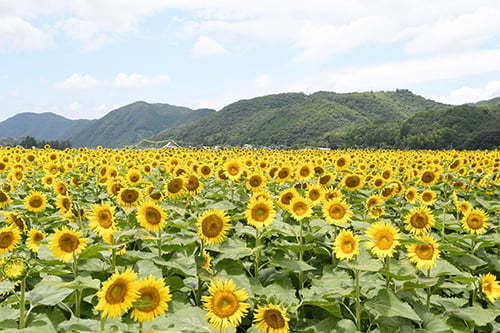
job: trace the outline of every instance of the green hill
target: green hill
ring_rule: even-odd
[[[71,132],[72,129],[87,124],[89,120],[71,120],[53,113],[31,113],[27,112],[18,114],[4,121],[0,122],[0,135],[3,137],[11,137],[13,138],[31,136],[43,140],[52,140],[61,139],[66,131]]]
[[[91,121],[87,125],[64,134],[64,138],[68,140],[76,147],[94,147],[100,145],[106,147],[122,147],[136,143],[144,138],[149,138],[162,130],[178,126],[182,124],[202,118],[216,111],[208,109],[194,110],[188,108],[158,103],[152,104],[140,101],[125,106],[112,111],[100,119]]]
[[[478,102],[473,105],[489,105],[500,104],[500,97],[496,97],[491,99]]]
[[[337,130],[351,125],[376,121],[386,121],[403,120],[418,112],[434,109],[444,105],[416,95],[407,90],[397,90],[388,92],[371,92],[342,94],[329,92],[319,92],[309,95],[298,93],[288,93],[271,95],[235,102],[212,114],[203,119],[160,132],[152,140],[174,140],[180,144],[201,145],[217,145],[221,144],[238,145],[246,144],[267,145],[280,144],[291,145],[307,145],[318,146],[328,144],[323,135],[333,130]]]

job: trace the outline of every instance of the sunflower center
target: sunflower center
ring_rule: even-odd
[[[118,279],[109,287],[105,295],[105,300],[106,298],[107,303],[112,304],[122,303],[124,301],[127,291],[127,284],[124,280]]]
[[[133,203],[138,199],[139,195],[139,194],[136,190],[132,189],[127,189],[123,191],[121,195],[121,199],[126,203]]]
[[[429,202],[431,201],[433,197],[431,193],[425,192],[427,193],[423,193],[422,198],[425,202]]]
[[[303,177],[308,177],[310,174],[310,169],[308,167],[304,167],[300,169],[300,175]]]
[[[344,217],[346,212],[344,208],[345,207],[343,207],[339,205],[334,205],[330,207],[329,212],[330,217],[331,217],[334,219],[340,219]]]
[[[98,214],[98,221],[100,226],[107,229],[107,228],[111,227],[112,223],[112,215],[110,211],[108,210],[101,210]]]
[[[421,178],[424,183],[430,183],[435,179],[435,175],[431,172],[427,171],[426,173],[425,171]]]
[[[193,191],[197,189],[199,186],[199,182],[197,178],[195,177],[189,177],[188,181],[187,182],[186,187],[189,191]]]
[[[9,231],[10,232],[2,232],[0,235],[0,248],[4,249],[10,247],[14,239],[14,237],[13,233]]]
[[[424,260],[428,260],[432,259],[434,252],[434,247],[430,244],[419,244],[421,245],[417,245],[415,252],[420,259]]]
[[[354,188],[358,186],[360,183],[360,178],[356,176],[349,176],[346,180],[345,185],[350,188]]]
[[[151,224],[155,225],[160,223],[161,221],[161,213],[156,209],[152,207],[147,207],[146,209],[145,216],[148,223]]]
[[[344,239],[341,243],[341,248],[344,253],[351,253],[355,250],[356,246],[354,240],[349,238],[350,239]]]
[[[139,175],[137,174],[132,174],[130,177],[130,181],[134,183],[138,182],[140,179]]]
[[[167,188],[170,193],[178,193],[182,188],[182,180],[178,179],[173,179],[173,180],[169,182]]]
[[[213,306],[212,310],[218,317],[222,318],[226,318],[232,316],[237,311],[239,307],[239,303],[238,299],[234,293],[226,291],[220,291],[213,296]]]
[[[76,236],[69,234],[65,234],[60,237],[60,238],[58,242],[60,249],[65,252],[70,253],[74,252],[77,249],[80,242]]]
[[[209,175],[211,170],[208,166],[203,166],[201,169],[201,173],[204,175]]]
[[[419,213],[415,213],[415,214],[411,216],[410,221],[411,225],[416,228],[420,229],[426,227],[428,224],[428,218],[426,214]]]
[[[250,178],[249,182],[252,187],[257,187],[261,185],[262,183],[262,182],[261,178],[257,176],[254,176]]]
[[[382,186],[383,183],[381,179],[376,179],[374,183],[375,185],[375,186],[379,187]]]
[[[386,250],[390,248],[392,246],[394,238],[392,234],[386,231],[381,231],[376,234],[374,238],[376,239],[376,247],[382,250]]]
[[[208,215],[202,222],[202,229],[203,235],[204,235],[209,238],[213,238],[219,236],[223,228],[223,222],[218,216],[214,215]]]
[[[367,201],[367,207],[370,207],[376,204],[377,203],[377,199],[372,199],[374,198],[370,199]]]
[[[269,211],[265,205],[259,204],[254,207],[251,212],[251,215],[253,219],[261,222],[265,220],[266,220],[269,215]]]
[[[43,241],[43,234],[38,232],[36,232],[33,237],[33,241],[37,243],[41,241],[42,239]]]
[[[387,197],[391,195],[393,191],[393,188],[391,187],[385,187],[387,188],[383,189],[382,194],[385,197]]]
[[[414,200],[415,196],[415,192],[411,191],[407,193],[407,199],[411,201]]]
[[[43,204],[43,199],[38,196],[34,196],[36,197],[32,197],[29,201],[29,205],[34,208],[40,208]]]
[[[273,329],[281,329],[285,327],[285,321],[280,311],[273,309],[269,309],[264,312],[264,320],[268,326],[272,328]]]
[[[111,192],[115,195],[117,195],[122,188],[123,186],[120,184],[116,183],[111,186]]]
[[[294,204],[292,208],[295,214],[299,216],[301,216],[305,214],[307,212],[308,208],[307,204],[301,201],[299,201]]]
[[[482,287],[485,293],[491,294],[493,290],[493,286],[491,282],[488,281],[484,283]]]
[[[0,191],[0,202],[4,202],[8,201],[8,198],[6,194],[2,191]]]
[[[71,207],[71,202],[68,198],[64,198],[62,201],[62,205],[67,212]]]
[[[278,172],[278,176],[280,179],[284,179],[288,177],[289,175],[289,171],[286,169],[282,169]]]
[[[236,166],[232,165],[233,166],[229,166],[228,171],[228,173],[232,176],[236,176],[238,174],[239,170],[240,169]]]
[[[321,177],[320,176],[319,182],[321,185],[325,185],[326,184],[331,180],[331,176],[330,175],[326,175]]]
[[[342,167],[345,166],[346,162],[346,160],[342,158],[341,157],[338,161],[337,159],[337,163],[336,163],[338,167]]]
[[[139,301],[146,303],[145,305],[136,307],[136,309],[142,312],[150,312],[156,309],[160,302],[160,295],[157,289],[153,287],[146,287],[139,290],[140,296]]]
[[[293,194],[291,193],[288,193],[284,194],[281,198],[281,202],[286,205],[289,205],[291,200],[293,199]]]
[[[480,215],[472,214],[467,218],[467,225],[472,229],[480,229],[483,225],[483,220]]]
[[[314,201],[315,201],[319,199],[321,195],[319,191],[315,190],[311,190],[309,194],[309,198]]]

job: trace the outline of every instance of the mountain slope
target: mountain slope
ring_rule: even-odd
[[[5,137],[18,137],[31,136],[37,139],[44,140],[55,140],[63,138],[61,134],[70,129],[76,127],[86,124],[88,120],[71,120],[53,113],[20,113],[0,123],[0,136]]]
[[[184,107],[175,106],[167,104],[150,104],[142,101],[130,104],[112,111],[100,119],[91,121],[85,126],[83,126],[76,130],[65,133],[65,139],[67,139],[76,147],[94,147],[100,145],[106,147],[121,147],[133,144],[144,138],[149,138],[162,130],[174,127],[206,116],[216,111],[208,109],[194,110]]]
[[[474,105],[489,105],[500,104],[500,97],[496,97],[491,99],[478,102],[473,104]]]
[[[192,122],[172,129],[166,130],[153,137],[154,141],[172,139],[179,143],[201,145],[211,145],[222,144],[239,145],[247,143],[261,145],[283,144],[290,145],[320,145],[327,144],[322,135],[326,132],[353,124],[375,121],[403,120],[418,112],[444,106],[444,105],[413,94],[407,90],[399,90],[392,92],[372,92],[343,94],[328,92],[318,92],[311,95],[307,95],[300,93],[288,93],[265,96],[236,102],[225,107],[221,110],[208,116],[202,120]]]

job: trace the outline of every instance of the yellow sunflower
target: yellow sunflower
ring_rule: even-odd
[[[10,226],[6,227],[0,228],[0,254],[8,253],[14,249],[20,241],[21,237],[19,230]]]
[[[466,214],[471,208],[472,210],[472,206],[468,201],[462,200],[464,201],[457,201],[455,204],[455,205],[459,211],[463,214]]]
[[[406,202],[412,203],[416,202],[418,198],[418,191],[416,188],[412,187],[410,188],[408,188],[405,193],[405,199],[408,201]]]
[[[420,181],[423,185],[428,186],[430,186],[434,184],[439,180],[439,176],[432,170],[429,169],[422,172],[420,176]]]
[[[500,298],[500,286],[497,280],[496,281],[496,276],[490,273],[481,276],[481,289],[483,293],[491,303],[495,303],[496,298]]]
[[[0,208],[3,208],[7,206],[11,203],[11,199],[9,195],[5,192],[1,190],[0,191]]]
[[[88,217],[90,223],[90,227],[97,233],[102,236],[103,234],[112,233],[115,231],[115,220],[114,222],[115,207],[108,202],[106,202],[99,204],[95,204],[91,206],[91,211]]]
[[[258,199],[254,200],[251,200],[248,205],[246,210],[246,214],[247,222],[258,229],[261,229],[272,224],[274,220],[275,216],[275,212],[272,201],[264,199]]]
[[[237,160],[230,160],[225,163],[224,167],[225,175],[231,180],[235,181],[239,179],[243,171],[243,165]]]
[[[160,232],[164,229],[166,225],[167,213],[158,204],[153,201],[145,201],[139,206],[137,214],[137,219],[140,225],[145,228],[151,231],[156,232]]]
[[[123,187],[125,188],[121,188],[118,194],[118,200],[121,206],[125,208],[132,208],[136,206],[141,200],[142,198],[142,194],[140,190],[135,188],[129,188]]]
[[[337,199],[333,199],[325,202],[322,207],[322,211],[326,221],[331,224],[339,225],[343,225],[349,222],[352,215],[351,206],[345,202]]]
[[[379,205],[383,203],[383,198],[379,195],[373,195],[369,197],[368,197],[365,202],[365,207],[368,211],[371,207]]]
[[[129,184],[134,185],[140,184],[142,179],[142,175],[140,171],[136,169],[130,169],[127,174],[126,178],[129,183]]]
[[[237,289],[233,281],[231,280],[213,280],[208,289],[210,296],[203,296],[202,300],[204,304],[204,309],[208,312],[205,317],[211,326],[217,329],[224,329],[230,327],[238,327],[251,305],[245,302],[249,297],[247,293],[244,289]]]
[[[198,178],[198,177],[193,174],[192,174],[185,176],[185,189],[192,195],[198,195],[203,189],[203,184]]]
[[[209,245],[212,245],[222,243],[229,230],[229,219],[222,210],[218,209],[212,209],[204,212],[198,219],[198,234],[202,241]]]
[[[424,205],[431,205],[435,203],[436,199],[436,192],[435,192],[431,190],[426,190],[424,191],[423,191],[420,197],[421,201]]]
[[[184,188],[185,186],[184,181],[182,177],[177,177],[169,180],[165,187],[166,192],[169,197],[174,198],[180,196],[184,193]]]
[[[68,196],[64,196],[60,195],[62,196],[58,196],[56,202],[56,206],[59,210],[60,213],[64,215],[71,211],[72,205],[72,200]]]
[[[324,189],[319,185],[312,185],[314,186],[310,186],[307,192],[307,198],[312,202],[313,206],[319,205],[324,199]]]
[[[405,220],[406,225],[405,228],[409,231],[414,234],[418,234],[427,233],[431,229],[435,222],[435,219],[430,209],[426,207],[418,207],[412,209],[406,217]]]
[[[255,311],[254,318],[254,322],[257,324],[256,328],[264,332],[271,333],[289,333],[289,322],[290,320],[285,309],[279,305],[269,304],[270,305],[258,307]]]
[[[210,253],[205,250],[203,250],[202,255],[204,261],[202,267],[204,269],[210,272],[211,271],[212,263],[211,265],[212,259]]]
[[[395,248],[400,244],[398,240],[400,238],[398,230],[391,223],[383,222],[377,222],[370,225],[366,232],[366,236],[371,240],[365,243],[365,244],[368,249],[370,249],[373,254],[378,257],[392,257],[395,251]]]
[[[297,220],[300,221],[312,215],[312,209],[310,200],[298,196],[294,198],[293,198],[288,209],[293,217]]]
[[[172,299],[169,287],[165,285],[164,280],[155,278],[155,277],[151,275],[147,278],[136,282],[136,286],[139,296],[136,302],[141,304],[135,306],[130,316],[136,321],[141,322],[154,320],[157,317],[164,314],[168,309],[168,302]]]
[[[26,243],[29,249],[34,252],[38,252],[39,249],[41,245],[41,242],[46,236],[44,232],[38,229],[33,228],[29,231],[28,236]]]
[[[25,270],[25,264],[20,260],[12,260],[6,264],[4,268],[5,276],[11,279],[16,279],[22,276]]]
[[[72,260],[74,256],[76,256],[83,251],[86,246],[87,239],[82,237],[82,233],[65,227],[64,226],[61,230],[56,230],[51,239],[49,246],[54,256],[64,262],[67,262]]]
[[[351,230],[342,230],[336,237],[333,244],[335,254],[338,259],[345,260],[343,259],[350,260],[356,255],[359,254],[359,240],[358,236],[354,235]]]
[[[140,295],[138,289],[137,274],[128,268],[125,272],[121,273],[115,272],[108,280],[104,282],[100,291],[95,294],[99,297],[99,301],[95,309],[102,312],[101,315],[102,318],[115,318],[120,316],[131,308],[133,304],[138,298]]]
[[[254,174],[250,174],[245,184],[246,188],[252,191],[261,191],[266,185],[266,180],[264,176],[259,173],[252,173]]]
[[[280,193],[278,203],[282,208],[288,209],[293,198],[297,197],[300,195],[299,194],[295,189],[291,188],[285,190]]]
[[[2,213],[5,217],[10,226],[16,228],[22,233],[25,231],[26,225],[26,224],[23,218],[20,214],[15,212],[3,211]]]
[[[360,175],[354,174],[350,174],[352,175],[347,175],[343,178],[342,183],[341,183],[344,188],[350,191],[354,191],[359,189],[363,187],[364,183],[363,177]]]
[[[420,242],[418,243],[407,246],[408,253],[407,255],[410,260],[410,262],[415,263],[417,268],[421,270],[429,269],[433,268],[436,264],[437,260],[440,256],[439,245],[435,239],[429,235],[422,235],[415,238]]]
[[[25,198],[24,203],[24,205],[27,210],[33,212],[40,212],[44,210],[47,206],[47,200],[46,195],[42,193],[37,191],[33,191]]]
[[[486,222],[488,221],[488,217],[486,213],[481,209],[471,209],[467,211],[462,219],[462,225],[465,230],[470,233],[475,234],[483,234],[487,231],[488,225]]]

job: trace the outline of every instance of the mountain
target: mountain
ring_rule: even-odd
[[[189,108],[157,103],[153,104],[140,101],[119,108],[110,112],[100,119],[90,121],[86,124],[72,130],[64,132],[64,138],[68,140],[76,147],[93,147],[97,146],[112,147],[122,147],[134,144],[145,138],[149,138],[163,130],[175,127],[207,116],[216,111],[208,109],[193,110]]]
[[[31,136],[43,140],[52,140],[61,139],[64,132],[69,131],[73,128],[76,128],[87,123],[87,120],[71,120],[53,113],[31,113],[20,113],[0,123],[0,135],[3,137],[20,137]]]
[[[364,123],[376,121],[386,121],[403,120],[417,113],[445,106],[441,104],[414,94],[407,90],[397,90],[386,92],[340,93],[326,92],[319,92],[309,95],[301,93],[287,93],[271,95],[235,102],[214,113],[202,119],[163,131],[153,137],[153,140],[174,140],[180,144],[201,145],[217,145],[221,144],[238,145],[246,144],[267,145],[280,144],[291,145],[308,145],[319,146],[328,143],[324,138],[324,134],[333,130],[340,129],[356,123]]]
[[[494,105],[483,105],[479,106],[465,105],[438,109],[417,113],[406,120],[402,121],[374,122],[359,124],[354,124],[339,131],[331,131],[325,137],[330,147],[341,148],[355,147],[366,148],[391,148],[414,149],[495,149],[500,147],[500,104]]]
[[[491,99],[478,102],[473,104],[474,105],[489,105],[500,104],[500,97],[496,97]]]

